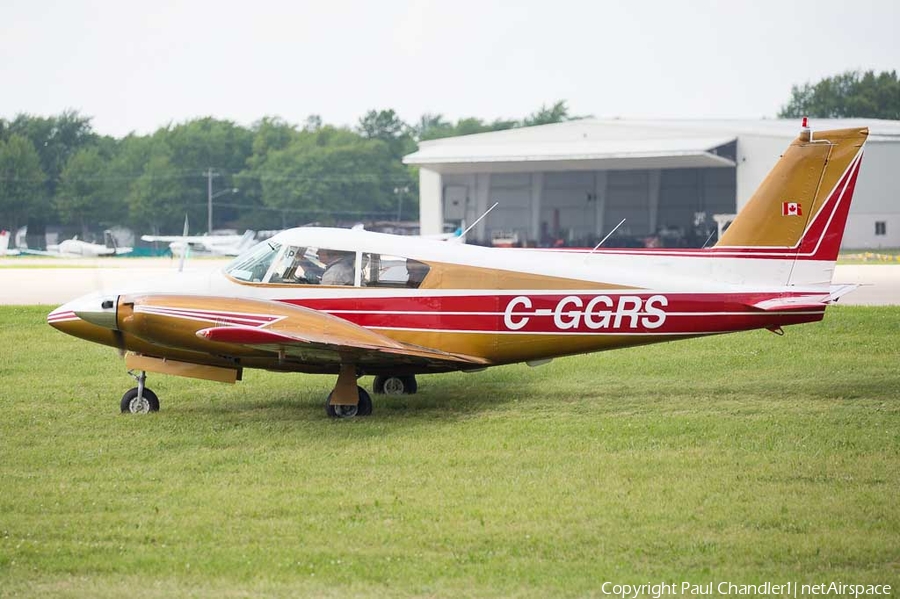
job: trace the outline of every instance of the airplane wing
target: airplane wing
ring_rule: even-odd
[[[122,296],[120,316],[126,314],[127,306],[131,306],[130,314],[121,319],[120,330],[157,344],[207,352],[218,355],[257,355],[261,352],[269,353],[275,358],[289,357],[301,363],[326,366],[349,361],[362,366],[380,367],[403,366],[421,366],[452,369],[479,368],[491,363],[479,357],[447,352],[400,342],[380,333],[317,310],[276,301],[202,296],[149,294],[136,296]],[[187,340],[191,336],[196,340],[192,343]]]
[[[148,242],[160,242],[169,243],[176,242],[191,243],[204,244],[209,240],[209,236],[180,236],[176,235],[172,236],[148,235],[142,235],[141,240]]]
[[[451,364],[456,367],[466,364],[480,367],[490,364],[485,359],[444,352],[397,342],[387,337],[378,335],[383,339],[364,342],[335,335],[310,334],[306,330],[294,333],[241,326],[223,326],[203,329],[196,332],[196,336],[215,342],[237,344],[255,348],[304,356],[311,350],[322,352],[330,352],[338,356],[355,358],[361,363],[377,362],[382,363],[425,363],[435,365]]]

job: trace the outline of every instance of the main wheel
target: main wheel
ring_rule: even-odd
[[[417,383],[414,375],[406,376],[377,376],[374,381],[373,386],[373,391],[377,394],[395,395],[414,394],[417,392]]]
[[[363,417],[371,415],[373,407],[371,397],[363,388],[358,386],[358,396],[359,400],[358,405],[354,406],[344,405],[332,405],[330,402],[333,392],[329,394],[325,405],[325,409],[328,416],[334,418],[351,418],[357,416]]]
[[[122,413],[142,414],[146,413],[159,411],[160,407],[159,399],[154,392],[145,387],[142,396],[138,398],[138,388],[136,387],[126,392],[123,396],[120,403],[120,408]]]

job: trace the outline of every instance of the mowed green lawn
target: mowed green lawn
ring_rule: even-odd
[[[831,308],[824,322],[787,328],[784,338],[762,331],[562,359],[535,370],[519,364],[478,373],[420,376],[420,394],[402,398],[375,397],[375,414],[369,419],[331,421],[322,406],[334,378],[248,371],[236,386],[156,375],[148,379],[164,406],[158,415],[120,416],[118,399],[132,383],[115,351],[65,336],[45,325],[46,308],[0,308],[0,595],[138,597],[346,596],[599,596],[601,584],[685,581],[889,583],[900,587],[900,308]]]

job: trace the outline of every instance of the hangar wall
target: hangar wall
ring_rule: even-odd
[[[897,181],[897,168],[900,163],[900,144],[893,142],[870,140],[866,145],[853,202],[842,245],[844,248],[865,249],[900,248],[900,192]]]
[[[900,144],[890,141],[871,139],[867,142],[850,213],[841,246],[848,249],[900,248],[900,196],[894,173],[900,162]],[[737,174],[737,210],[741,209],[780,157],[790,140],[781,136],[764,136],[742,135],[738,141]]]
[[[570,244],[587,245],[601,238],[624,217],[627,221],[607,245],[639,240],[641,236],[691,227],[696,213],[716,214],[737,212],[744,206],[798,132],[798,122],[777,120],[641,121],[587,119],[572,122],[422,142],[418,151],[403,160],[420,166],[422,233],[441,233],[445,221],[472,223],[497,200],[502,204],[468,235],[473,242],[490,243],[492,233],[504,231],[517,233],[521,241],[545,242],[562,238]],[[871,129],[843,242],[847,249],[900,248],[900,181],[894,172],[900,161],[900,122],[865,119],[817,119],[814,130],[866,126]]]
[[[515,234],[521,244],[553,245],[560,240],[568,245],[582,246],[595,245],[624,217],[625,221],[606,245],[613,246],[617,243],[633,244],[636,239],[662,234],[669,244],[697,243],[694,232],[696,214],[705,212],[709,221],[703,226],[712,227],[712,214],[735,212],[735,168],[685,168],[546,172],[455,174],[436,175],[441,177],[442,210],[445,221],[472,223],[496,201],[500,204],[468,235],[471,242],[489,244],[493,236]]]

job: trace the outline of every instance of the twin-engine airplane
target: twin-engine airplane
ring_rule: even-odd
[[[345,418],[372,414],[372,398],[356,381],[361,375],[375,375],[375,393],[415,393],[417,375],[524,362],[534,365],[556,357],[715,334],[764,328],[781,334],[783,326],[822,320],[826,307],[854,286],[832,286],[831,281],[861,161],[867,128],[812,132],[804,128],[714,248],[684,250],[605,249],[588,253],[487,248],[363,231],[316,228],[291,229],[257,245],[219,272],[192,279],[187,273],[141,287],[85,296],[54,310],[47,318],[52,327],[83,339],[120,348],[138,385],[121,398],[122,412],[158,411],[158,397],[144,385],[147,371],[234,383],[246,367],[338,375],[326,402],[328,416]]]

